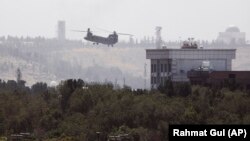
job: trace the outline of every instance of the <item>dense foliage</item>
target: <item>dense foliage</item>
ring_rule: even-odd
[[[63,82],[55,88],[48,87],[45,83],[38,83],[29,88],[25,87],[23,83],[19,84],[14,81],[5,82],[0,80],[0,136],[8,136],[13,133],[30,132],[38,139],[50,141],[65,140],[94,141],[98,139],[106,141],[108,136],[122,134],[128,134],[132,136],[134,141],[164,141],[168,140],[168,125],[172,123],[180,124],[184,123],[201,124],[231,124],[235,123],[240,124],[250,124],[250,92],[239,90],[231,91],[227,88],[219,89],[197,86],[191,86],[186,83],[175,85],[168,81],[164,86],[159,87],[159,91],[154,90],[150,91],[142,90],[131,90],[128,86],[121,89],[114,89],[112,84],[87,84],[80,80],[68,80]]]

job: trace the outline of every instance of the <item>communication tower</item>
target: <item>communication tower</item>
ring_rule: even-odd
[[[156,48],[159,49],[161,48],[162,42],[161,35],[161,31],[162,27],[158,26],[155,28],[156,32]]]
[[[58,21],[57,30],[57,36],[58,40],[62,41],[65,40],[65,21]]]

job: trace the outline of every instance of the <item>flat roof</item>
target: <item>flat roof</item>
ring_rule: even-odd
[[[177,48],[179,49],[171,48],[164,48],[162,49],[146,49],[146,51],[177,51],[181,50],[188,51],[195,51],[199,50],[200,52],[200,50],[209,51],[236,51],[236,49],[226,49],[222,48],[210,49],[203,49],[205,48],[201,49],[187,49]]]
[[[212,49],[179,49],[167,48],[165,49],[146,49],[146,59],[203,59],[201,60],[208,59],[235,59],[235,57],[236,49],[224,49],[220,48]]]

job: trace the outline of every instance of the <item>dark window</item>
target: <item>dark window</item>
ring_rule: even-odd
[[[164,72],[167,72],[167,64],[164,64]]]
[[[171,64],[169,62],[168,67],[168,72],[171,72]]]
[[[165,72],[163,70],[163,64],[161,64],[161,72]]]
[[[151,70],[152,74],[154,72],[156,72],[156,64],[151,64]]]
[[[235,79],[236,78],[236,74],[229,74],[229,78],[231,79]]]

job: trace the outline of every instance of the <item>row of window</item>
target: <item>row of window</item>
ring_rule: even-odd
[[[167,81],[168,77],[160,77],[159,81],[161,81],[158,83],[163,84]],[[151,84],[158,84],[157,77],[153,77],[152,75],[151,80]]]
[[[171,72],[171,64],[160,64],[159,66],[160,72]],[[151,64],[151,73],[157,72],[157,65],[155,64]]]

